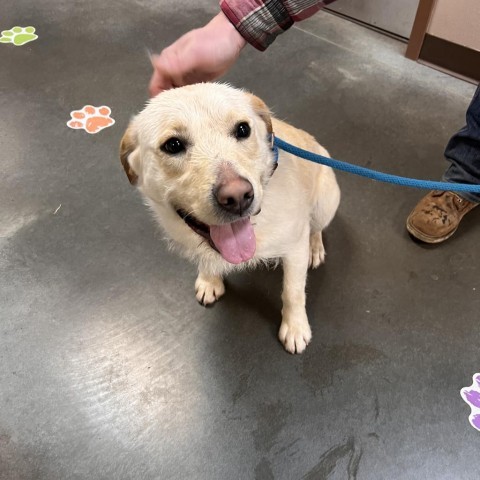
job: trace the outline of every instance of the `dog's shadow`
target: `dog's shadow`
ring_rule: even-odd
[[[252,328],[258,329],[258,322],[265,320],[273,338],[276,338],[281,321],[283,278],[283,268],[280,260],[278,266],[260,267],[254,270],[230,274],[225,280],[226,294],[220,301],[218,306],[221,310],[225,321],[237,323],[240,319],[245,329],[252,323]],[[336,218],[332,227],[325,236],[324,241],[327,252],[332,248],[332,255],[329,255],[327,265],[322,265],[317,269],[308,271],[307,284],[307,311],[313,314],[320,304],[332,295],[331,288],[324,288],[329,281],[330,276],[345,275],[353,246],[349,242],[345,224],[341,218]]]
[[[253,321],[258,323],[259,319],[266,320],[269,325],[273,336],[275,337],[281,320],[281,302],[282,282],[283,274],[281,264],[277,267],[259,267],[254,271],[248,271],[232,274],[227,277],[225,282],[227,291],[225,297],[222,298],[221,303],[225,310],[229,312],[229,317],[235,319],[240,317],[244,321],[248,322]]]

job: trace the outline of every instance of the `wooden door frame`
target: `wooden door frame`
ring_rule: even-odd
[[[405,56],[410,59],[414,60],[418,60],[431,17],[437,0],[420,0],[412,29]]]

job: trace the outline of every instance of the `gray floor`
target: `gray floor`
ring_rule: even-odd
[[[0,479],[117,479],[477,479],[480,436],[468,423],[469,409],[458,393],[479,369],[479,257],[480,211],[471,212],[454,238],[437,249],[413,243],[404,229],[404,220],[422,192],[384,185],[339,173],[343,197],[340,212],[326,234],[327,264],[309,275],[308,310],[315,338],[301,357],[285,353],[275,337],[280,318],[281,270],[230,276],[225,298],[212,309],[200,308],[193,295],[195,269],[166,250],[160,233],[126,178],[117,158],[117,145],[130,116],[144,105],[150,70],[144,47],[158,51],[184,31],[205,22],[216,10],[217,1],[171,2],[156,0],[87,1],[48,0],[3,0],[0,29],[30,24],[36,27],[39,39],[22,47],[0,44],[1,273],[0,374]],[[338,158],[406,176],[438,179],[445,166],[441,156],[448,137],[462,125],[473,86],[402,58],[404,45],[323,12],[293,29],[262,55],[250,48],[226,79],[263,97],[279,116],[311,132]],[[65,127],[70,111],[88,104],[111,106],[116,124],[94,136]]]

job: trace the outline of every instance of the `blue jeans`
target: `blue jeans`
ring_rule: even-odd
[[[480,184],[480,85],[479,85],[468,108],[466,115],[466,125],[450,139],[445,151],[445,157],[451,164],[442,177],[444,181],[455,183]],[[472,193],[462,192],[461,196],[466,199],[473,202],[480,202],[480,194],[476,193]]]

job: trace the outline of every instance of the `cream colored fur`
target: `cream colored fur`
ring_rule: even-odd
[[[152,99],[144,110],[133,119],[122,141],[121,150],[122,161],[129,177],[138,187],[176,249],[198,265],[199,274],[195,284],[196,298],[205,305],[215,302],[225,293],[223,277],[233,270],[254,266],[261,262],[282,260],[284,273],[282,321],[279,332],[279,338],[287,351],[300,354],[311,340],[311,332],[305,309],[305,287],[308,266],[316,268],[324,261],[325,252],[322,240],[322,230],[332,221],[340,200],[340,191],[333,172],[330,168],[313,164],[280,151],[277,170],[272,175],[273,155],[268,139],[270,127],[277,136],[304,149],[328,155],[312,136],[281,121],[270,117],[269,111],[262,101],[250,94],[222,84],[198,84],[165,92]],[[207,225],[221,223],[212,196],[212,187],[222,169],[228,169],[249,180],[254,189],[253,214],[262,208],[259,214],[251,217],[256,237],[256,252],[253,260],[236,266],[227,262],[208,243],[185,223],[176,212],[176,208],[183,208]],[[185,153],[171,156],[159,148],[170,137],[182,137],[189,142]],[[237,123],[247,121],[251,128],[251,137],[238,140],[231,133]]]

